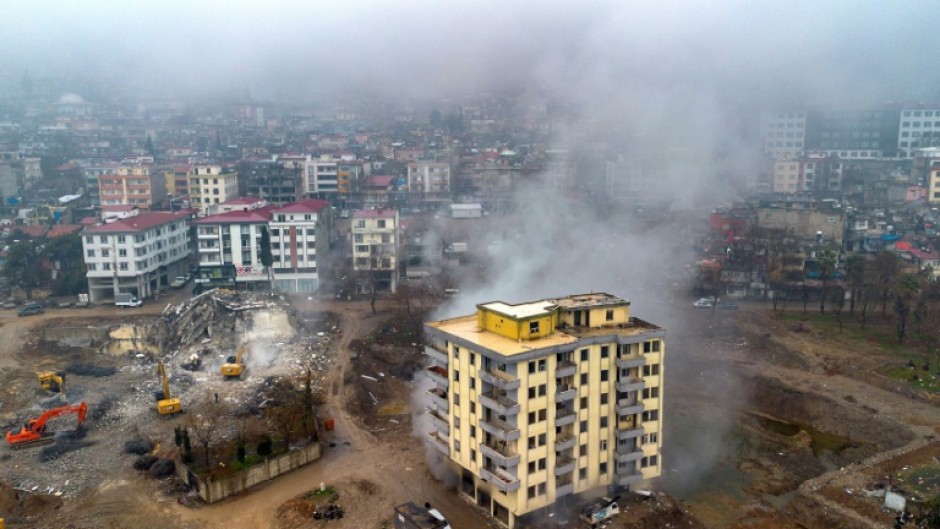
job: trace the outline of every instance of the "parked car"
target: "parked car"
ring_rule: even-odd
[[[696,308],[710,308],[714,305],[713,301],[703,298],[694,302],[693,305]]]
[[[37,303],[28,303],[19,309],[18,313],[17,313],[20,317],[29,315],[40,314],[44,312],[44,307]]]
[[[182,288],[188,282],[188,278],[184,276],[178,276],[171,282],[170,286],[175,289]]]
[[[7,299],[1,304],[0,305],[3,309],[12,309],[17,307],[18,303],[13,299]]]

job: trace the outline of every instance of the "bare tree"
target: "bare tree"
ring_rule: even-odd
[[[203,448],[207,472],[211,470],[211,445],[218,439],[225,420],[230,417],[229,411],[223,403],[215,399],[207,397],[193,407],[187,417],[187,426],[193,433],[196,440]]]

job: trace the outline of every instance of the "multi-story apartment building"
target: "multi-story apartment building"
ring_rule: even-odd
[[[913,158],[917,150],[929,147],[940,146],[940,107],[915,109],[907,108],[901,110],[901,115],[898,130],[897,143],[900,156],[904,158]]]
[[[761,115],[761,138],[764,152],[774,158],[796,157],[800,155],[804,149],[806,130],[806,111],[791,111],[782,112],[766,112]]]
[[[188,176],[188,191],[192,207],[199,210],[201,214],[205,215],[210,205],[223,203],[238,196],[238,173],[216,165],[207,165],[202,164],[192,166],[191,172]]]
[[[253,204],[196,220],[198,250],[200,268],[235,266],[235,286],[250,289],[267,288],[269,280],[268,271],[261,261],[261,241],[263,230],[267,229],[270,237],[273,260],[273,276],[275,287],[285,292],[314,293],[319,286],[317,260],[328,248],[332,226],[331,209],[326,201],[309,199],[281,206],[267,205],[257,207]]]
[[[246,162],[240,168],[240,183],[243,188],[241,193],[262,198],[273,204],[285,204],[297,201],[303,196],[302,165],[295,167],[286,166],[280,161],[266,161]]]
[[[190,165],[178,165],[169,170],[165,171],[166,186],[166,190],[169,195],[178,196],[188,195],[189,177],[191,170]]]
[[[336,195],[339,191],[339,181],[340,165],[353,163],[356,159],[355,155],[349,154],[336,155],[325,154],[317,158],[306,162],[304,166],[303,182],[305,193],[309,196],[317,196],[322,197]]]
[[[192,211],[156,212],[144,213],[88,228],[83,235],[83,253],[86,266],[90,300],[95,302],[112,297],[119,293],[132,293],[143,299],[151,296],[170,283],[171,278],[184,274],[187,268],[186,260],[190,251],[187,223]]]
[[[166,198],[166,190],[165,173],[159,172],[151,175],[147,166],[137,166],[127,168],[119,173],[105,174],[98,177],[98,195],[100,206],[132,205],[144,208],[148,208]]]
[[[630,302],[608,294],[596,293],[517,304],[494,302],[479,304],[475,314],[425,324],[428,345],[425,350],[433,365],[426,370],[435,385],[427,392],[430,403],[427,414],[434,427],[427,437],[429,444],[441,452],[460,475],[459,491],[511,528],[520,519],[537,515],[562,497],[644,486],[661,472],[664,329],[630,315]]]
[[[900,110],[887,108],[879,109],[849,110],[812,110],[807,113],[805,149],[848,160],[860,160],[886,158],[894,158],[898,156],[898,133]]]
[[[427,161],[418,161],[407,164],[407,188],[410,193],[416,193],[428,197],[435,197],[442,198],[450,193],[451,173],[451,166],[447,163]]]
[[[353,269],[359,275],[358,290],[363,293],[370,292],[374,289],[396,292],[399,276],[399,218],[398,211],[394,209],[377,208],[358,210],[353,213],[351,222]]]
[[[844,162],[837,156],[815,153],[811,153],[804,156],[796,157],[783,156],[772,161],[773,169],[772,191],[776,193],[785,193],[812,192],[821,196],[837,195],[841,190]]]
[[[367,166],[361,161],[353,160],[351,161],[343,161],[337,165],[337,171],[338,193],[345,196],[354,196],[358,197],[362,192],[363,183],[368,173]]]
[[[4,197],[14,197],[31,187],[42,178],[41,159],[19,156],[17,152],[9,155],[5,154],[0,158],[0,193]]]

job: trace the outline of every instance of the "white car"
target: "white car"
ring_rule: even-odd
[[[696,308],[711,308],[713,305],[713,301],[709,299],[703,298],[694,302],[693,305]]]

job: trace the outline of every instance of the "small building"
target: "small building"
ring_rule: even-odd
[[[384,208],[358,210],[353,213],[351,226],[352,240],[353,269],[360,276],[357,288],[360,293],[368,293],[377,290],[396,292],[400,273],[399,250],[399,216],[397,210]]]
[[[478,203],[463,203],[459,204],[450,204],[451,218],[457,219],[476,218],[481,218],[483,215],[482,205]]]

